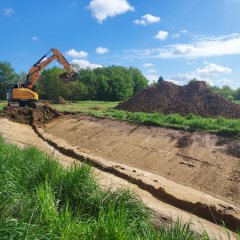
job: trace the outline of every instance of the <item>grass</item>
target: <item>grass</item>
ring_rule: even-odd
[[[223,135],[228,136],[240,137],[240,120],[232,119],[227,119],[222,117],[216,118],[205,118],[191,114],[187,116],[181,116],[177,114],[173,114],[167,115],[159,113],[128,112],[114,109],[118,102],[107,102],[87,101],[83,101],[65,105],[51,105],[56,109],[61,112],[67,111],[68,112],[76,112],[89,114],[95,117],[108,117],[116,119],[148,125],[159,126],[183,130],[194,131],[204,131]]]
[[[21,149],[14,145],[6,144],[1,136],[0,139],[0,239],[4,240],[13,239],[89,239],[109,240],[138,239],[186,240],[209,239],[208,235],[200,236],[195,236],[189,229],[189,224],[182,225],[179,223],[169,228],[161,228],[156,230],[151,224],[150,214],[139,197],[135,195],[128,190],[119,190],[115,191],[103,190],[99,186],[93,175],[91,167],[87,165],[74,165],[69,169],[65,169],[55,160],[33,147],[28,147]]]
[[[0,100],[0,113],[1,113],[3,109],[7,104],[8,103],[3,101],[2,103]]]

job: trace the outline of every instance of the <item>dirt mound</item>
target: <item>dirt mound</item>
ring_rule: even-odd
[[[185,116],[191,113],[205,117],[215,117],[222,116],[228,118],[240,118],[240,105],[235,104],[221,96],[211,91],[206,85],[203,81],[192,82],[187,85],[183,86],[179,86],[170,82],[164,81],[139,92],[131,98],[124,102],[119,104],[116,108],[117,109],[133,112],[148,112],[146,113],[160,112],[166,114],[179,114]]]
[[[61,115],[57,112],[57,111],[53,109],[48,105],[43,105],[36,108],[36,109],[28,107],[14,107],[6,106],[3,110],[3,112],[13,120],[18,122],[32,125],[33,124],[41,125],[46,123]]]
[[[59,97],[55,100],[52,102],[55,104],[67,104],[68,103],[64,98],[60,96],[61,97]]]

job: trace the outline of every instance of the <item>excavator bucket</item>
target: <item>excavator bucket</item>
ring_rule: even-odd
[[[59,76],[61,80],[67,83],[73,81],[77,78],[77,74],[76,73],[73,75],[70,74],[66,72],[64,73]]]

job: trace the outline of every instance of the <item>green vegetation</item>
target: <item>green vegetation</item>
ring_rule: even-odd
[[[44,70],[41,75],[41,79],[38,81],[37,88],[42,100],[43,99],[55,99],[60,96],[68,100],[76,101],[77,100],[92,100],[115,101],[122,100],[126,99],[131,96],[138,91],[143,89],[147,87],[147,80],[141,73],[138,69],[134,68],[128,68],[117,66],[111,66],[107,67],[99,68],[92,70],[88,69],[84,70],[82,69],[78,71],[78,75],[74,82],[64,83],[59,79],[59,75],[65,70],[55,67],[51,69]]]
[[[129,112],[112,109],[119,103],[115,102],[99,102],[83,101],[65,105],[53,105],[54,108],[61,112],[67,111],[70,112],[77,112],[89,114],[95,117],[108,117],[133,122],[142,123],[147,125],[160,126],[191,131],[206,131],[211,133],[215,133],[232,136],[240,137],[240,120],[235,120],[223,118],[222,117],[216,118],[205,118],[191,114],[185,117],[175,114],[166,115],[159,113],[153,113]]]
[[[0,62],[0,100],[2,100],[6,99],[6,91],[9,85],[15,83],[17,80],[17,75],[15,71],[11,66],[9,63],[5,62]]]
[[[41,77],[37,83],[36,87],[41,99],[48,100],[54,100],[61,96],[67,100],[75,101],[86,100],[113,101],[121,101],[127,99],[138,91],[146,88],[148,84],[147,80],[140,71],[136,68],[131,67],[129,68],[118,66],[111,66],[107,67],[99,68],[93,70],[89,69],[78,69],[78,76],[75,82],[65,83],[58,77],[66,71],[62,68],[54,67],[49,69],[45,69],[41,74]],[[26,81],[27,74],[23,71],[18,75],[8,62],[0,61],[0,100],[6,100],[6,91],[13,83],[22,83]],[[227,86],[223,86],[222,88],[215,86],[209,86],[213,91],[238,104],[240,100],[240,88],[234,90]],[[159,76],[158,83],[164,81],[163,77]],[[74,68],[79,68],[76,64]],[[198,81],[194,79],[190,81]]]
[[[80,102],[76,102],[62,105],[63,104],[52,104],[51,106],[57,110],[61,112],[65,112],[64,111],[75,113],[73,112],[87,113],[91,113],[102,114],[110,109],[114,108],[119,102],[114,102],[96,101],[78,101]]]
[[[87,165],[75,165],[69,169],[65,169],[56,161],[42,152],[32,147],[21,149],[14,145],[6,144],[0,136],[0,239],[6,240],[11,239],[88,239],[120,240],[127,239],[160,239],[165,240],[172,239],[181,240],[210,239],[206,236],[202,237],[195,237],[189,230],[189,225],[182,226],[178,224],[168,229],[161,228],[157,230],[150,224],[150,214],[139,198],[127,190],[119,190],[115,191],[103,190],[99,186],[93,176],[91,168]]]
[[[222,88],[215,86],[214,87],[210,87],[213,91],[232,101],[236,103],[239,103],[240,99],[240,88],[239,88],[235,90],[232,89],[228,86],[223,86]]]
[[[1,113],[3,109],[7,104],[7,102],[0,102],[0,113]]]
[[[66,71],[62,68],[54,67],[50,69],[46,69],[41,73],[41,77],[37,83],[36,87],[41,99],[49,100],[53,100],[61,96],[67,100],[75,101],[84,100],[117,101],[126,99],[138,91],[147,87],[147,80],[137,68],[130,67],[130,68],[115,66],[110,66],[108,67],[98,68],[93,70],[89,69],[79,69],[77,78],[73,81],[68,83],[63,82],[59,76]],[[14,84],[19,82],[22,83],[26,81],[26,73],[17,74],[8,62],[0,62],[0,100],[6,100],[6,90]]]

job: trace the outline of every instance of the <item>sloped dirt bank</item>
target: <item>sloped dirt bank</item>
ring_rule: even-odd
[[[109,188],[129,188],[141,197],[143,201],[151,211],[153,218],[153,222],[156,227],[162,225],[172,225],[170,224],[176,222],[180,219],[183,224],[191,221],[190,228],[193,232],[200,234],[206,231],[211,239],[222,240],[229,239],[228,234],[225,229],[215,224],[209,222],[194,215],[188,213],[156,199],[151,194],[146,191],[142,190],[135,185],[128,182],[111,174],[100,171],[94,168],[94,172],[100,183],[104,187]],[[29,145],[30,144],[37,147],[51,155],[57,158],[60,162],[66,166],[70,166],[71,164],[75,162],[75,159],[62,154],[48,144],[40,138],[37,135],[29,125],[25,125],[10,121],[2,118],[0,121],[0,132],[6,141],[17,144],[21,146]],[[230,239],[236,239],[233,233],[229,232]]]
[[[175,182],[192,187],[240,207],[240,169],[240,159],[232,149],[240,148],[240,141],[233,141],[210,134],[202,133],[192,133],[164,128],[144,126],[115,120],[95,118],[81,115],[69,115],[58,119],[46,125],[45,131],[53,135],[66,141],[68,145],[73,145],[86,152],[110,161],[138,168],[167,178]]]
[[[221,96],[213,92],[206,86],[205,82],[199,81],[190,83],[184,86],[180,86],[170,82],[164,81],[159,84],[151,86],[139,92],[135,95],[126,101],[120,104],[115,108],[122,110],[133,112],[145,112],[149,113],[158,112],[166,114],[179,114],[185,116],[191,113],[205,117],[218,117],[220,116],[228,118],[240,118],[240,105],[235,104]]]
[[[168,129],[149,127],[145,127],[107,119],[97,119],[85,116],[73,115],[75,116],[66,116],[51,123],[47,124],[45,130],[37,129],[38,133],[50,144],[62,152],[80,160],[87,160],[93,163],[94,165],[103,170],[123,178],[145,189],[162,201],[195,214],[210,221],[220,223],[224,221],[227,227],[233,230],[238,230],[240,225],[239,192],[239,182],[238,169],[239,159],[228,155],[224,153],[226,146],[219,144],[220,139],[216,136],[207,134],[194,134],[190,135],[187,133]]]

